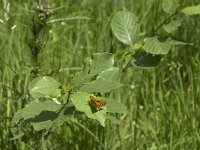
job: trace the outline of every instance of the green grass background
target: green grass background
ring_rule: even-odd
[[[28,73],[32,67],[31,54],[27,44],[29,32],[29,25],[31,21],[32,11],[37,7],[37,1],[27,0],[10,1],[9,21],[4,23],[0,23],[0,149],[37,149],[38,140],[41,140],[42,145],[48,149],[106,149],[111,150],[120,149],[129,150],[127,149],[172,150],[196,150],[200,149],[200,55],[199,57],[200,40],[200,16],[188,17],[184,17],[183,26],[179,28],[175,35],[179,38],[186,41],[193,42],[195,46],[181,46],[174,48],[164,57],[157,68],[144,70],[131,67],[124,73],[122,79],[123,87],[112,92],[110,94],[116,101],[120,101],[127,106],[128,112],[122,116],[115,115],[121,121],[118,123],[111,123],[108,121],[105,128],[101,127],[98,122],[82,117],[75,116],[66,121],[63,125],[55,129],[48,138],[38,139],[41,133],[33,131],[24,125],[19,129],[10,121],[16,111],[24,107],[29,101],[27,98],[27,84],[29,80]],[[60,71],[50,74],[62,83],[66,83],[71,80],[75,72],[79,71],[85,58],[97,52],[112,52],[116,54],[127,47],[117,42],[112,48],[114,38],[110,30],[110,19],[118,10],[128,10],[136,14],[139,19],[141,27],[141,31],[148,35],[166,17],[161,8],[161,0],[72,0],[49,0],[50,6],[54,8],[61,7],[65,7],[55,11],[51,19],[63,17],[80,16],[86,16],[91,18],[91,20],[73,20],[51,24],[49,30],[49,35],[51,39],[43,50],[39,55],[39,64],[42,75],[49,74],[61,66]],[[4,20],[3,4],[8,1],[4,0],[0,2],[0,19]],[[189,5],[199,4],[199,0],[187,1],[189,0],[183,0],[180,2]],[[20,134],[27,133],[19,139],[12,139],[16,136],[14,133]],[[16,24],[16,29],[10,29]],[[163,34],[162,30],[158,33]]]

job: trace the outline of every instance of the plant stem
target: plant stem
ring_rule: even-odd
[[[179,13],[180,10],[178,8],[174,13],[169,16],[156,28],[153,32],[154,35],[164,24],[169,22],[173,16],[174,16]]]
[[[171,20],[171,18],[177,14],[179,14],[177,13],[181,10],[179,9],[176,10],[176,11],[165,19],[153,32],[153,35],[156,34],[156,33],[163,25]],[[123,67],[122,71],[125,72],[129,66],[132,60],[135,53],[133,53],[132,56],[128,62],[125,67]],[[143,42],[139,49],[137,50],[141,50],[145,43]]]

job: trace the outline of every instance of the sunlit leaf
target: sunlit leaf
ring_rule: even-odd
[[[104,53],[100,54],[99,53],[93,55],[92,58],[87,58],[84,62],[84,66],[83,71],[78,74],[79,75],[75,77],[73,81],[73,87],[75,87],[77,91],[78,90],[91,93],[92,92],[108,92],[114,89],[121,87],[123,85],[119,82],[120,78],[120,73],[118,68],[114,67],[113,68],[114,62],[114,57],[112,54],[108,53]]]
[[[126,11],[120,11],[112,18],[111,23],[111,28],[113,32],[113,33],[117,39],[125,44],[131,45],[135,43],[137,40],[139,35],[140,29],[136,15],[130,12]]]
[[[53,121],[51,120],[32,120],[31,124],[36,131],[41,131],[39,130],[46,129],[47,130],[51,128],[52,126]]]
[[[182,8],[182,12],[187,15],[199,15],[200,13],[200,4],[198,4],[198,5],[184,8],[183,10]]]
[[[167,13],[171,13],[175,12],[176,8],[174,5],[172,0],[163,0],[162,6],[163,10]]]
[[[171,33],[178,29],[179,26],[181,26],[182,22],[180,18],[175,18],[177,19],[172,20],[167,24],[163,26],[163,28],[166,32]]]
[[[92,81],[84,84],[80,89],[82,91],[90,93],[95,92],[108,92],[114,89],[116,89],[122,86],[123,85],[119,82],[105,79],[97,79],[99,80]]]
[[[95,92],[108,92],[114,89],[121,87],[123,85],[118,81],[120,80],[120,76],[119,69],[115,67],[113,67],[107,70],[103,71],[98,75],[96,80],[86,83],[80,88],[80,90],[86,92],[90,93]]]
[[[118,113],[122,114],[126,112],[127,112],[127,110],[126,106],[122,103],[112,99],[106,98],[103,99],[106,100],[106,105],[105,110],[106,108],[107,112],[114,113]]]
[[[115,67],[113,67],[109,69],[101,72],[97,77],[97,80],[102,79],[104,79],[114,81],[119,81],[120,79],[120,73],[119,68]]]
[[[97,53],[93,54],[89,64],[89,74],[94,76],[95,75],[99,74],[100,73],[105,70],[110,69],[114,64],[114,58],[113,54],[109,53]]]
[[[92,58],[89,57],[84,60],[84,67],[82,71],[73,79],[72,83],[73,87],[79,89],[83,84],[88,82],[92,80],[95,76],[99,74],[103,71],[110,69],[114,64],[114,58],[113,54],[109,53],[97,53],[92,55]]]
[[[144,40],[145,43],[143,47],[144,50],[148,53],[150,53],[156,55],[163,54],[167,54],[171,48],[172,44],[171,39],[169,38],[163,41],[158,40],[158,38],[156,37],[148,37],[150,38],[145,38],[145,42]]]
[[[46,76],[42,77],[39,77],[32,80],[29,86],[29,90],[31,95],[36,99],[39,99],[41,97],[49,97],[56,98],[61,96],[61,88],[58,88],[62,85],[54,79],[50,77]]]
[[[14,117],[13,118],[13,122],[17,123],[18,122],[23,119],[26,123],[30,123],[33,125],[34,129],[38,131],[42,129],[46,129],[46,130],[50,128],[51,127],[54,120],[55,119],[58,117],[58,110],[62,109],[61,108],[61,105],[59,105],[53,102],[48,100],[43,102],[42,102],[35,100],[30,103],[24,108],[15,113]]]
[[[22,109],[17,111],[14,116],[13,118],[13,122],[17,122],[16,123],[22,119],[26,120],[29,119],[37,117],[39,114],[43,112],[43,113],[47,112],[54,113],[58,111],[61,107],[62,106],[53,102],[54,101],[47,100],[43,102],[37,101],[39,100],[35,100],[26,105],[26,107]],[[45,115],[43,116],[47,116],[49,115]],[[51,116],[53,116],[52,114]]]
[[[85,113],[88,118],[94,119],[98,120],[101,125],[104,126],[105,126],[106,112],[106,110],[102,109],[98,111],[93,112],[91,106],[89,104],[91,94],[90,94],[83,92],[78,92],[74,94],[73,94],[71,98],[72,102],[77,110]]]

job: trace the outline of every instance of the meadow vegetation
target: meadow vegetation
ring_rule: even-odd
[[[20,149],[70,149],[93,150],[100,149],[113,150],[117,149],[148,150],[200,150],[200,51],[200,27],[200,15],[188,16],[181,13],[182,23],[173,33],[168,33],[162,27],[158,28],[169,15],[163,9],[162,4],[164,0],[78,0],[48,0],[50,8],[44,16],[40,16],[41,12],[37,8],[40,2],[36,1],[14,0],[16,1],[2,0],[0,4],[0,122],[0,149]],[[77,95],[70,97],[71,88],[75,88],[74,78],[89,63],[83,60],[89,57],[101,57],[94,54],[101,54],[109,59],[114,58],[114,63],[109,67],[120,72],[115,81],[111,82],[111,88],[106,81],[104,85],[111,90],[98,89],[99,82],[94,81],[96,90],[77,86],[78,90],[83,90],[101,97],[109,98],[115,101],[109,104],[117,107],[121,104],[121,109],[115,108],[123,113],[111,113],[104,123],[99,119],[90,119],[90,115],[75,113],[74,109],[81,109],[77,103]],[[115,37],[111,28],[111,19],[120,11],[128,11],[134,13],[137,17],[140,28],[139,39],[157,35],[164,37],[169,36],[184,44],[173,45],[168,53],[161,55],[160,63],[154,67],[137,67],[129,61],[132,56],[132,45],[125,44]],[[62,117],[55,125],[48,128],[35,126],[28,119],[18,123],[13,122],[14,115],[29,104],[37,105],[33,104],[35,95],[29,91],[35,86],[32,82],[36,77],[47,76],[51,77],[63,85],[60,90],[65,93],[60,101],[65,103],[72,102],[76,107],[69,111],[71,115]],[[198,5],[200,0],[179,0],[181,7]],[[43,103],[50,106],[55,104],[57,108],[47,108],[54,110],[62,109],[52,99],[50,103]],[[102,63],[98,59],[98,64],[101,68],[107,59],[103,59]],[[86,100],[89,94],[77,93]],[[101,71],[107,71],[106,67],[95,74],[99,75]],[[63,107],[71,108],[71,105],[63,105]],[[38,20],[44,21],[42,27]],[[16,120],[23,117],[15,116]],[[111,108],[110,112],[117,112]],[[77,80],[81,79],[81,74]],[[104,76],[109,78],[109,74]],[[120,77],[120,83],[117,82]]]

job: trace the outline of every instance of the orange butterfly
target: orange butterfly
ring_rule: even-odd
[[[101,99],[94,96],[90,96],[90,101],[89,102],[94,108],[95,106],[95,108],[97,111],[101,109],[102,107],[106,105],[106,101]]]

